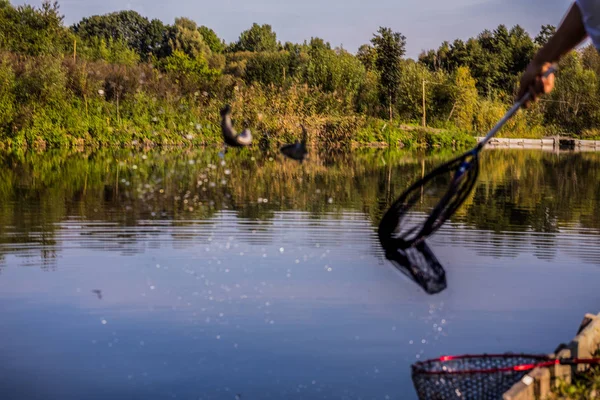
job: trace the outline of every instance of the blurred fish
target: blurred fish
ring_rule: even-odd
[[[221,117],[221,124],[223,137],[226,144],[233,147],[238,147],[249,146],[252,141],[252,136],[250,130],[246,129],[238,135],[233,126],[231,119],[231,108],[228,104],[220,111]]]
[[[307,157],[308,153],[306,148],[307,134],[306,128],[302,124],[301,126],[303,134],[302,140],[301,142],[297,141],[293,144],[284,145],[280,149],[281,153],[290,158],[302,162]]]

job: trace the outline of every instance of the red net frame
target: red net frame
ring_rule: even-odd
[[[414,363],[412,367],[412,380],[420,400],[444,400],[448,399],[475,400],[497,400],[529,371],[537,367],[559,364],[561,360],[551,359],[547,355],[513,354],[494,354],[447,356]]]

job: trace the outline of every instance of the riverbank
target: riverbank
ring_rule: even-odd
[[[300,123],[307,127],[309,145],[340,148],[351,147],[393,147],[424,150],[437,148],[460,149],[476,145],[475,136],[459,131],[416,127],[367,117],[315,117],[304,120],[297,116],[286,116],[279,118],[274,115],[268,117],[260,115],[254,125],[241,123],[236,124],[238,131],[248,126],[253,136],[252,146],[262,147],[277,146],[298,140],[301,135]],[[73,135],[68,130],[55,132],[51,130],[35,133],[27,131],[15,133],[13,137],[0,140],[0,149],[7,150],[45,150],[55,148],[124,148],[189,147],[223,145],[219,122],[195,119],[193,115],[181,116],[190,121],[182,126],[167,120],[161,123],[157,120],[155,126],[145,126],[136,129],[130,123],[120,127],[112,127],[108,118],[107,125],[102,128]],[[216,110],[211,110],[211,114],[217,114]]]

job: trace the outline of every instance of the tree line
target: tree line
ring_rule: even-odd
[[[14,6],[7,0],[0,0],[0,123],[0,141],[15,144],[41,143],[55,145],[86,143],[158,142],[168,144],[189,140],[205,142],[218,140],[218,108],[228,101],[238,113],[238,123],[249,125],[273,138],[285,139],[294,135],[300,121],[311,120],[319,138],[331,141],[356,138],[357,131],[362,141],[397,141],[407,123],[472,134],[484,133],[501,117],[514,97],[519,76],[539,46],[544,44],[556,28],[546,24],[533,39],[521,26],[501,26],[464,41],[443,42],[438,49],[423,52],[416,61],[405,57],[406,36],[382,26],[355,54],[315,36],[302,43],[281,42],[269,24],[254,24],[231,43],[226,43],[215,31],[186,18],[178,18],[170,25],[129,10],[87,17],[69,27],[65,25],[57,3],[46,1],[38,8],[28,5]],[[555,91],[529,110],[518,114],[503,134],[530,138],[563,132],[589,138],[599,136],[596,127],[600,121],[598,87],[600,57],[592,46],[573,52],[561,62]]]

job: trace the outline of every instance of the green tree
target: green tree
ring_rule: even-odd
[[[67,48],[72,47],[72,38],[63,25],[63,17],[59,12],[59,7],[57,2],[52,3],[48,0],[44,0],[40,9],[27,5],[14,7],[6,1],[0,2],[0,49],[6,50],[33,56],[56,54],[64,52]]]
[[[546,116],[548,121],[568,131],[578,133],[586,129],[597,127],[600,123],[598,96],[598,77],[592,70],[588,70],[583,67],[581,56],[576,52],[572,52],[559,63],[560,74],[557,78],[555,88],[549,98],[554,101],[549,103]]]
[[[0,57],[0,137],[3,133],[5,134],[10,132],[12,123],[16,109],[14,88],[15,90],[15,75],[11,65],[5,57]]]
[[[159,19],[150,21],[135,11],[131,10],[127,10],[101,15],[96,15],[82,19],[80,22],[73,25],[72,30],[83,39],[88,41],[95,37],[101,38],[108,42],[111,39],[115,41],[123,41],[145,59],[151,54],[156,55],[160,55],[164,54],[165,38],[166,28]]]
[[[252,52],[271,51],[276,51],[279,49],[279,45],[277,41],[276,33],[272,29],[271,25],[266,24],[260,25],[254,23],[251,28],[241,33],[238,41],[234,46],[234,51],[248,51]]]
[[[140,56],[136,53],[134,49],[130,48],[124,40],[120,39],[115,40],[111,38],[107,40],[99,37],[93,37],[87,42],[85,47],[79,49],[79,53],[84,55],[86,59],[95,60],[104,60],[113,64],[121,64],[130,66],[140,62]]]
[[[468,67],[462,66],[455,71],[453,79],[456,88],[453,97],[454,102],[452,119],[457,127],[464,130],[471,131],[473,127],[473,120],[477,106],[478,96],[475,80],[472,76]]]
[[[312,38],[310,45],[308,66],[307,64],[305,79],[308,84],[312,86],[317,87],[326,92],[332,92],[337,91],[346,95],[350,94],[354,95],[364,81],[365,77],[365,68],[358,59],[343,49],[331,49],[330,44],[325,42],[319,38]]]
[[[208,45],[204,42],[203,37],[199,31],[195,22],[187,18],[181,17],[183,18],[176,18],[173,26],[169,28],[169,41],[170,53],[174,53],[176,51],[180,51],[192,58],[202,58],[206,60],[210,57],[211,51]]]
[[[359,59],[366,69],[368,71],[372,71],[376,69],[376,52],[374,48],[368,44],[364,44],[359,47],[356,57]]]
[[[380,76],[381,94],[385,104],[389,107],[389,115],[390,121],[393,117],[392,110],[396,103],[397,99],[398,85],[400,81],[400,63],[405,53],[406,39],[403,35],[397,32],[392,32],[391,28],[380,27],[377,34],[375,34],[371,41],[376,53],[376,59],[375,64]]]
[[[224,52],[226,47],[224,40],[220,39],[214,30],[203,25],[198,28],[198,32],[199,31],[204,41],[209,47],[212,52],[219,54]]]
[[[540,32],[539,32],[534,41],[538,46],[542,46],[546,44],[550,38],[554,35],[556,31],[556,27],[552,25],[542,25]]]

